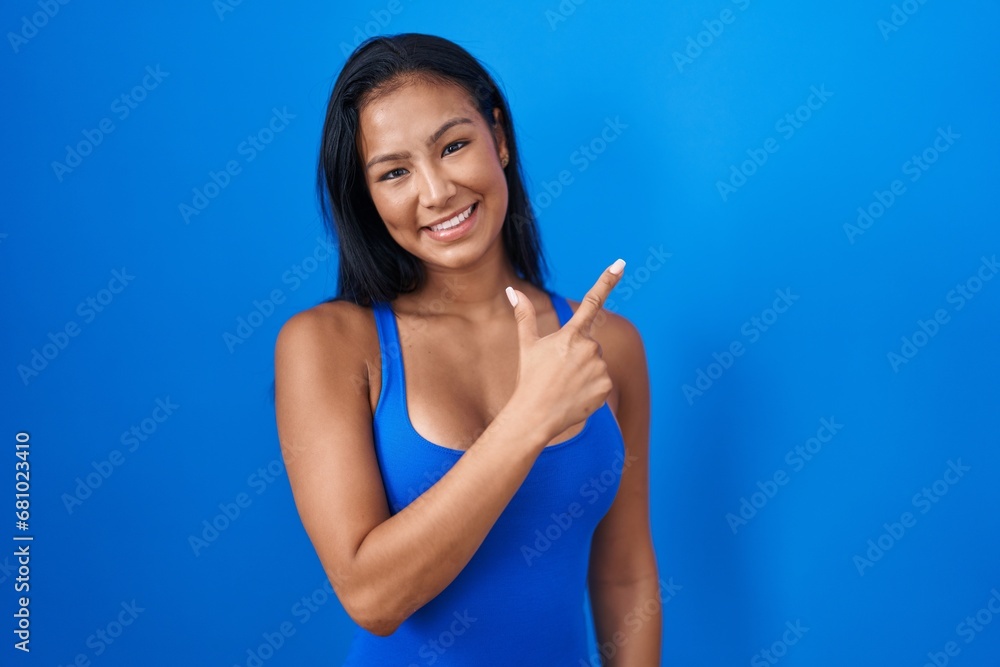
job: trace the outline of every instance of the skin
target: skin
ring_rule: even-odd
[[[624,318],[601,308],[620,276],[606,269],[581,301],[568,301],[575,314],[562,329],[547,294],[517,277],[500,236],[508,195],[500,158],[509,154],[500,124],[486,124],[462,88],[415,78],[372,100],[361,108],[358,150],[363,165],[382,155],[397,155],[366,170],[366,182],[380,217],[395,240],[426,265],[426,285],[391,302],[400,333],[410,419],[417,432],[434,443],[466,452],[436,484],[397,514],[390,516],[374,452],[372,420],[381,387],[380,351],[372,310],[341,301],[321,304],[292,317],[281,329],[275,346],[276,410],[279,438],[299,514],[339,600],[355,621],[375,634],[390,635],[407,617],[446,587],[464,569],[544,448],[578,434],[588,416],[607,401],[623,433],[628,460],[612,507],[597,527],[592,544],[589,582],[598,641],[615,649],[604,664],[620,666],[659,664],[662,622],[658,602],[659,579],[650,535],[648,478],[649,384],[644,348],[638,330]],[[476,224],[460,241],[432,240],[422,228],[455,215],[477,201]],[[455,124],[429,144],[428,137],[455,117],[472,121]],[[511,285],[519,302],[513,309],[504,291]]]

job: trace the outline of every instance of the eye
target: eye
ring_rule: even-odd
[[[404,172],[405,170],[401,168],[397,168],[388,172],[382,176],[379,180],[382,181],[390,180],[394,180],[398,177],[392,175],[398,172]]]
[[[451,144],[445,148],[444,154],[446,155],[450,154],[449,149],[456,147],[460,148],[465,146],[469,142],[465,141],[458,141]],[[453,153],[454,151],[450,151]]]

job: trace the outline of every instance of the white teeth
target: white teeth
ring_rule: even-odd
[[[456,226],[468,218],[472,211],[474,205],[470,205],[468,209],[453,218],[449,220],[429,228],[433,231],[442,231]]]

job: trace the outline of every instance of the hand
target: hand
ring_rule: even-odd
[[[546,443],[571,426],[584,420],[604,403],[613,386],[598,343],[591,335],[594,322],[607,297],[620,280],[625,262],[618,260],[603,272],[597,282],[586,294],[573,316],[557,331],[543,338],[538,333],[535,310],[527,296],[511,287],[507,288],[508,297],[513,302],[519,341],[519,360],[516,386],[511,401],[542,422],[543,433],[547,434]]]

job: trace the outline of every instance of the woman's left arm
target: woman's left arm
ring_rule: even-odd
[[[618,404],[616,415],[625,442],[625,461],[618,492],[607,514],[598,525],[593,536],[588,581],[598,647],[606,667],[652,667],[661,664],[662,608],[658,570],[652,542],[649,511],[649,454],[650,396],[647,363],[641,336],[635,327],[625,318],[610,313],[601,327],[595,326],[595,338],[599,338],[613,381],[618,389]]]

